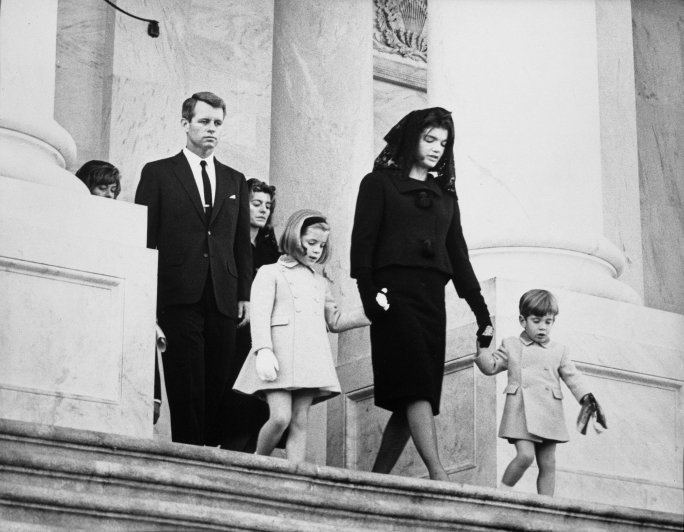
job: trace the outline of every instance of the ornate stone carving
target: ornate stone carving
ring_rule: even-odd
[[[374,39],[374,48],[379,51],[392,54],[397,54],[403,57],[419,62],[427,63],[427,30],[426,26],[427,14],[427,0],[374,0],[375,16]]]

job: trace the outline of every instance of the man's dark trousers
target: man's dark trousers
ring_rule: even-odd
[[[159,322],[162,329],[166,332],[168,348],[162,356],[169,407],[171,411],[171,428],[174,442],[191,444],[216,446],[220,444],[220,428],[225,421],[218,410],[222,395],[230,391],[227,386],[231,354],[228,346],[235,346],[236,322],[218,311],[210,274],[207,278],[201,300],[194,304],[166,306],[159,314]]]

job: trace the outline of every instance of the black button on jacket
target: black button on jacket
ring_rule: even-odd
[[[409,178],[401,178],[399,174],[376,171],[365,176],[361,183],[357,200],[351,247],[351,276],[356,279],[359,269],[369,268],[374,271],[390,266],[424,267],[438,270],[452,278],[457,292],[461,297],[470,290],[480,288],[469,259],[468,250],[462,231],[457,198],[443,190],[430,175],[424,182]]]

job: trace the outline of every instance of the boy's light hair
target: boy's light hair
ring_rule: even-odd
[[[558,304],[554,295],[548,291],[540,289],[534,289],[525,293],[520,299],[519,308],[520,315],[526,318],[532,315],[539,317],[543,317],[549,314],[556,316],[559,312]]]
[[[288,220],[280,239],[280,247],[282,251],[299,261],[307,254],[302,246],[301,241],[303,234],[303,227],[307,219],[312,218],[320,218],[314,223],[307,226],[305,230],[315,228],[329,232],[330,228],[324,215],[318,211],[307,209],[303,209],[292,214]],[[325,264],[331,256],[332,250],[330,237],[325,246],[317,263],[321,264]]]

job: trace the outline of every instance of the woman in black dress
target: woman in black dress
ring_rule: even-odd
[[[235,354],[231,363],[229,379],[228,411],[222,448],[232,450],[253,453],[256,448],[256,442],[259,431],[269,416],[268,404],[256,397],[235,392],[232,388],[251,348],[251,337],[249,325],[237,330]],[[250,225],[253,259],[253,268],[254,276],[261,266],[277,262],[280,254],[271,221],[275,207],[275,187],[255,179],[249,179],[247,183],[250,194]]]
[[[385,137],[387,145],[375,161],[373,171],[362,179],[356,206],[351,248],[351,276],[356,279],[366,315],[371,319],[371,343],[376,405],[392,412],[373,468],[373,472],[390,473],[411,436],[432,479],[449,480],[438,455],[434,417],[439,413],[445,357],[446,331],[445,284],[452,279],[459,296],[466,299],[476,317],[481,346],[491,340],[492,329],[488,310],[470,262],[466,243],[462,231],[456,191],[453,154],[454,128],[450,113],[440,108],[413,111],[402,119]]]

